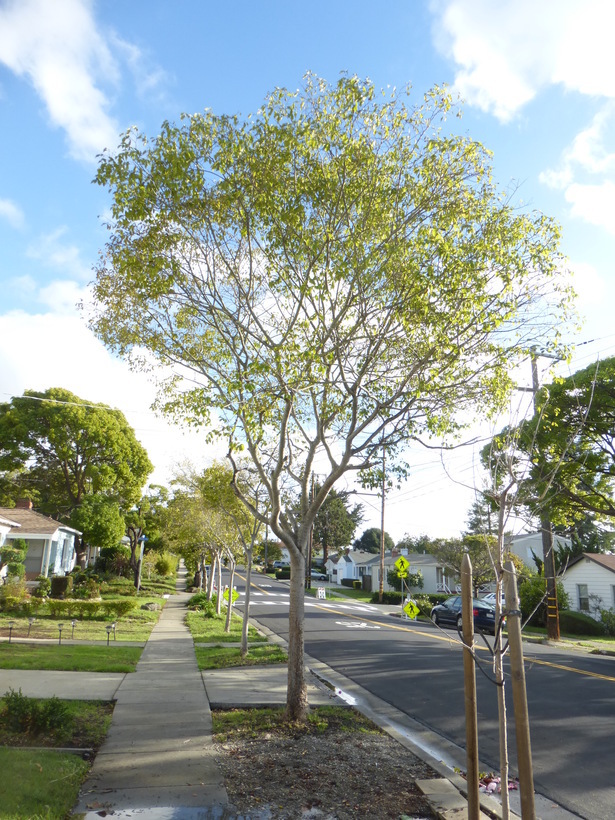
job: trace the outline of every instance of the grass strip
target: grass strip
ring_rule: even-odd
[[[127,647],[112,643],[108,646],[84,646],[72,644],[52,645],[44,645],[0,642],[0,668],[6,669],[93,672],[134,672],[142,651],[141,647]]]
[[[195,642],[209,643],[220,642],[241,642],[243,618],[233,613],[230,632],[225,632],[226,614],[212,616],[198,610],[187,612],[186,623]],[[262,635],[253,627],[248,626],[248,642],[268,641],[266,637]]]
[[[289,723],[284,707],[273,707],[245,709],[216,710],[212,712],[214,739],[217,743],[249,738],[254,738],[264,734],[272,734],[278,737],[297,737],[303,735],[321,735],[329,731],[340,731],[381,734],[381,730],[363,715],[350,707],[334,706],[320,706],[311,708],[305,723]]]
[[[260,646],[254,646],[250,648],[246,657],[242,659],[239,647],[218,646],[210,647],[195,647],[197,662],[200,670],[206,670],[245,666],[250,666],[268,664],[278,664],[287,662],[287,654],[282,648],[274,644],[267,644]]]
[[[2,820],[60,820],[68,816],[77,799],[79,788],[89,768],[89,764],[77,755],[44,750],[8,749],[0,749],[0,770],[3,774],[2,779]]]

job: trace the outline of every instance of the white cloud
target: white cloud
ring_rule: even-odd
[[[610,233],[615,235],[615,183],[609,179],[599,184],[584,184],[574,183],[568,186],[565,195],[566,201],[570,203],[572,216],[578,217],[590,223],[604,228]]]
[[[72,155],[79,159],[91,160],[106,147],[114,147],[117,141],[118,126],[108,112],[109,103],[100,86],[103,78],[117,80],[118,70],[109,48],[96,28],[90,0],[54,0],[53,4],[46,0],[9,0],[0,11],[0,60],[18,75],[27,77],[45,103],[52,123],[66,130]]]
[[[150,408],[155,396],[155,387],[144,374],[132,372],[124,362],[113,357],[86,327],[82,319],[73,312],[71,316],[48,313],[30,314],[23,311],[13,311],[0,317],[0,401],[7,401],[13,396],[22,394],[25,389],[43,390],[56,386],[68,389],[85,401],[102,402],[123,411],[156,468],[149,482],[167,483],[180,461],[189,460],[199,469],[214,457],[223,457],[224,452],[205,445],[205,432],[185,431],[155,415]]]
[[[65,227],[61,227],[49,233],[42,235],[35,243],[31,243],[26,252],[29,258],[39,261],[50,267],[56,268],[66,274],[70,274],[81,282],[88,281],[91,276],[91,267],[82,260],[79,248],[73,244],[63,241],[68,231]]]
[[[120,87],[122,63],[126,63],[134,79],[139,94],[150,95],[162,88],[167,75],[158,67],[153,65],[138,47],[121,39],[112,31],[100,31],[94,16],[92,0],[7,0],[0,8],[0,61],[16,74],[28,79],[45,104],[51,123],[66,131],[71,155],[78,160],[91,161],[106,148],[114,149],[119,141],[120,127],[110,112],[111,100],[106,89]]]
[[[76,282],[69,280],[56,280],[40,290],[38,294],[38,302],[55,313],[55,314],[74,315],[76,310],[76,305],[82,301],[86,293],[86,288],[80,287]]]
[[[607,294],[607,284],[593,265],[585,262],[578,262],[570,261],[570,273],[571,283],[577,295],[577,307],[582,314],[584,310],[597,305],[602,305]]]
[[[615,5],[609,0],[540,0],[499,0],[498,4],[489,0],[432,0],[431,9],[434,16],[434,36],[438,49],[459,66],[455,79],[455,88],[467,102],[493,114],[503,121],[508,121],[542,89],[552,85],[560,85],[567,90],[587,95],[615,98],[615,51],[612,47],[612,33],[615,22]]]
[[[0,219],[4,219],[13,227],[18,229],[23,227],[25,221],[23,212],[15,203],[7,199],[0,199]]]

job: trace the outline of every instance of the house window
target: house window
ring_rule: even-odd
[[[588,584],[577,584],[577,588],[579,608],[580,611],[585,611],[589,612],[589,603]]]

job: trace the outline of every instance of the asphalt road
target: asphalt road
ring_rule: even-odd
[[[355,604],[306,599],[305,646],[307,653],[460,746],[465,746],[462,655],[453,630],[440,630],[430,623],[403,622],[369,607]],[[526,676],[536,790],[587,820],[615,819],[615,658],[567,652],[552,647],[525,644]],[[479,758],[494,769],[499,769],[496,687],[491,681],[490,655],[486,648],[479,653],[484,660],[477,674]],[[251,615],[281,637],[288,639],[288,584],[267,580],[252,590]],[[507,687],[511,767],[516,768],[515,740],[512,710],[512,690]]]

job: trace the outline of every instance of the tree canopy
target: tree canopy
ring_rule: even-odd
[[[381,529],[373,527],[365,530],[360,537],[355,540],[353,544],[354,549],[376,554],[380,553],[381,545]],[[391,536],[385,530],[384,539],[385,550],[391,551],[395,545]]]
[[[605,520],[615,519],[615,357],[594,363],[566,378],[560,378],[542,388],[537,398],[536,412],[533,417],[513,430],[504,429],[483,452],[483,462],[497,466],[505,440],[514,442],[512,456],[523,469],[518,470],[523,474],[517,494],[517,504],[526,507],[534,516],[544,510],[558,528],[573,527],[589,515]]]
[[[86,402],[67,390],[60,388],[51,388],[43,392],[28,390],[23,395],[0,405],[0,468],[13,491],[13,495],[29,495],[41,512],[76,527],[83,532],[83,541],[106,547],[123,535],[120,512],[126,511],[138,501],[147,476],[153,469],[146,452],[121,412],[105,405]]]
[[[168,369],[160,401],[164,408],[226,440],[232,462],[239,452],[251,459],[270,498],[265,522],[290,551],[292,565],[289,662],[289,712],[297,718],[307,710],[302,639],[304,566],[311,527],[330,490],[343,475],[368,470],[379,462],[381,448],[401,453],[408,440],[456,432],[461,411],[488,412],[501,405],[508,391],[510,359],[533,343],[549,344],[563,323],[569,293],[561,280],[557,225],[541,214],[520,212],[492,181],[489,152],[471,139],[441,132],[452,103],[447,91],[437,87],[413,105],[410,90],[379,94],[370,82],[344,76],[333,86],[310,74],[300,91],[276,90],[266,98],[257,115],[243,120],[210,112],[185,116],[179,125],[165,123],[153,141],[133,129],[126,133],[117,152],[103,154],[95,181],[111,191],[110,236],[96,274],[91,326],[107,345],[146,368],[153,357]],[[311,473],[322,475],[320,490],[311,497]]]

